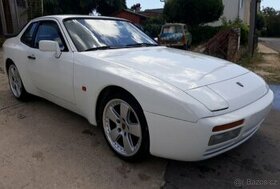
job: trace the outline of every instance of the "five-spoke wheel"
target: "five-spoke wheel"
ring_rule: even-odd
[[[106,98],[102,110],[102,123],[106,140],[115,153],[124,159],[129,160],[139,159],[139,157],[144,155],[148,153],[148,147],[149,143],[147,126],[142,109],[129,95],[123,95],[119,94]]]
[[[26,100],[28,95],[28,94],[25,89],[21,78],[18,70],[15,64],[10,64],[8,68],[8,73],[9,85],[13,95],[18,99],[21,100]]]

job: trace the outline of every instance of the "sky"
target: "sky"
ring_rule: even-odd
[[[140,3],[142,7],[142,10],[156,8],[162,8],[164,5],[165,4],[159,1],[161,0],[126,0],[127,4],[128,7],[130,8],[133,4]],[[272,7],[276,9],[276,10],[280,10],[280,0],[262,0],[261,8],[262,7]]]
[[[149,9],[158,8],[163,8],[164,4],[165,3],[160,2],[160,0],[126,0],[127,6],[129,9],[133,4],[140,3],[142,8],[141,10]],[[280,0],[277,0],[279,1],[280,1]]]
[[[280,10],[280,0],[263,0],[261,4],[261,7],[272,7],[277,10]]]

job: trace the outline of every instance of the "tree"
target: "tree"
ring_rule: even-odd
[[[158,36],[160,33],[162,25],[166,22],[165,21],[162,17],[150,17],[152,18],[148,18],[145,22],[143,26],[144,28],[145,33],[149,35],[149,36],[153,38],[158,37]]]
[[[132,5],[130,9],[134,11],[139,12],[141,9],[142,8],[140,3],[139,3]]]
[[[118,11],[124,8],[126,8],[126,0],[44,0],[44,15],[55,14],[89,14],[94,9],[95,9],[102,15],[108,16],[113,14],[113,13]]]
[[[276,9],[269,7],[267,7],[263,9],[261,13],[263,16],[264,17],[266,30],[261,33],[264,35],[270,37],[280,37],[280,12],[275,10]]]
[[[97,11],[102,14],[100,15],[109,16],[113,14],[113,13],[123,9],[126,8],[127,8],[126,5],[126,0],[97,0]]]
[[[192,26],[203,24],[215,21],[219,19],[223,13],[224,6],[222,0],[168,0],[164,8],[164,14],[166,17],[167,21],[172,22],[180,22],[185,23]]]
[[[262,14],[267,17],[268,16],[275,16],[280,13],[273,8],[271,7],[267,7],[262,10]]]

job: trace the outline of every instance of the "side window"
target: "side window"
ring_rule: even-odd
[[[56,23],[51,21],[46,21],[48,22],[43,22],[39,25],[35,39],[35,43],[34,46],[35,48],[39,48],[39,41],[43,40],[47,40],[56,41],[58,42],[60,47],[62,51],[65,51],[67,47],[66,46],[62,36],[60,32],[60,30]]]
[[[28,46],[32,47],[33,36],[35,31],[38,24],[36,21],[35,23],[31,23],[24,33],[23,34],[21,38],[21,42],[27,45]]]

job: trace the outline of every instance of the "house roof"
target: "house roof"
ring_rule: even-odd
[[[160,8],[156,9],[147,9],[141,12],[149,12],[162,14],[163,12],[163,8]]]
[[[147,18],[148,17],[140,13],[132,11],[128,9],[124,9],[122,10],[121,10],[113,14],[113,16],[114,16],[121,12],[125,12],[135,15],[139,16],[143,18]]]

